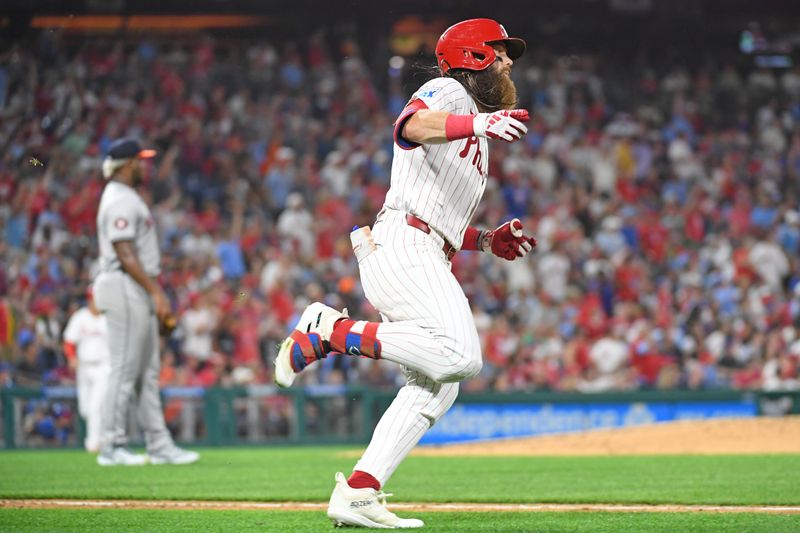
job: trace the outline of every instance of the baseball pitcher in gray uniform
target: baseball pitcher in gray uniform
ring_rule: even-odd
[[[103,163],[103,177],[109,180],[101,197],[97,219],[100,271],[94,283],[96,305],[107,318],[111,371],[102,417],[101,450],[97,460],[100,465],[186,464],[195,462],[200,458],[196,452],[184,450],[176,446],[165,424],[159,393],[159,325],[174,320],[168,299],[156,279],[160,272],[160,254],[154,222],[148,207],[135,189],[142,179],[142,159],[155,157],[155,150],[143,150],[137,139],[125,138],[113,142]],[[127,424],[132,406],[136,407],[139,422],[144,432],[147,455],[134,454],[128,447]]]

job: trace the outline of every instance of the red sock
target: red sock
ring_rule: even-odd
[[[380,324],[376,322],[367,322],[362,333],[356,333],[351,331],[356,322],[350,319],[343,318],[338,320],[335,324],[329,343],[332,350],[338,352],[353,355],[360,355],[380,360],[381,344],[377,337],[377,331]]]
[[[377,491],[380,490],[381,486],[378,480],[370,474],[362,471],[354,470],[347,482],[349,486],[354,489],[365,488],[372,488]]]

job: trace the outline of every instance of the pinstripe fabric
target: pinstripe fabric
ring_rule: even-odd
[[[394,145],[391,185],[386,197],[385,206],[416,215],[445,237],[455,248],[460,248],[465,230],[472,218],[484,191],[488,166],[488,144],[486,139],[473,137],[447,143],[423,145],[410,150]],[[479,113],[476,104],[461,84],[451,78],[442,77],[431,80],[424,84],[411,98],[423,101],[429,109],[463,115]]]
[[[368,447],[355,469],[371,474],[383,485],[422,436],[452,405],[458,393],[458,382],[479,373],[482,364],[479,340],[469,304],[442,250],[445,240],[458,249],[484,191],[488,166],[488,145],[485,139],[474,137],[443,144],[422,145],[412,149],[395,145],[391,182],[382,213],[372,231],[378,249],[358,262],[365,296],[385,319],[376,332],[381,345],[381,358],[403,365],[408,380],[378,424]],[[423,101],[429,109],[459,114],[477,114],[477,106],[461,84],[451,78],[438,78],[425,83],[411,98]],[[426,222],[433,231],[427,234],[406,224],[406,213],[412,213]]]
[[[377,336],[382,345],[382,358],[405,366],[407,382],[379,422],[367,450],[354,469],[368,472],[384,484],[426,431],[447,411],[456,399],[459,381],[478,373],[482,365],[479,339],[468,302],[451,271],[442,249],[443,239],[434,233],[428,234],[406,225],[404,212],[387,209],[372,230],[378,250],[362,260],[359,265],[365,294],[374,307],[380,311],[385,321],[378,328]]]
[[[384,486],[401,462],[414,447],[427,430],[451,407],[457,396],[459,387],[458,383],[438,383],[418,372],[406,369],[407,382],[379,421],[368,447],[354,469],[370,473]]]
[[[382,358],[420,372],[438,382],[456,382],[477,374],[482,366],[479,340],[468,301],[452,273],[442,250],[443,239],[434,233],[428,234],[406,225],[404,212],[387,209],[372,232],[379,249],[360,262],[361,278],[366,297],[387,320],[378,329],[378,338],[382,346]]]

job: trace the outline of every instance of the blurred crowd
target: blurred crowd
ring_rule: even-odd
[[[141,191],[156,219],[163,252],[162,281],[180,317],[178,329],[163,342],[162,386],[205,386],[269,383],[275,349],[306,304],[317,299],[366,319],[379,320],[362,293],[348,236],[352,226],[372,224],[388,188],[392,153],[392,122],[419,83],[409,63],[362,53],[356,40],[316,32],[297,44],[211,38],[113,40],[102,38],[73,41],[50,31],[29,44],[12,44],[0,57],[0,385],[70,384],[75,377],[63,354],[61,334],[70,314],[82,305],[96,269],[95,215],[103,185],[99,164],[111,140],[129,134],[160,151]],[[689,68],[637,65],[623,80],[602,53],[565,57],[535,49],[513,67],[521,104],[535,114],[528,135],[516,145],[491,144],[488,188],[473,225],[490,228],[518,216],[540,241],[532,260],[506,262],[485,254],[462,252],[453,259],[453,269],[473,307],[484,348],[484,371],[463,386],[468,390],[550,390],[589,391],[649,388],[722,388],[779,390],[800,388],[800,212],[800,69],[764,70],[731,63]],[[394,387],[404,380],[396,365],[364,359],[331,356],[302,375],[303,382]]]

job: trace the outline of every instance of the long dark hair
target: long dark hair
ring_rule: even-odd
[[[464,69],[451,69],[443,76],[455,79],[464,87],[477,104],[480,112],[491,112],[503,109],[511,109],[517,104],[516,92],[513,83],[502,74],[490,66],[490,67],[480,71],[476,71]],[[442,77],[439,66],[420,66],[421,71],[431,77]]]
[[[501,73],[490,67],[480,71],[476,71],[457,69],[450,70],[446,75],[461,83],[476,102],[483,112],[487,112],[513,108],[516,103],[516,92],[513,90],[513,97],[507,94],[504,85],[506,81]]]

